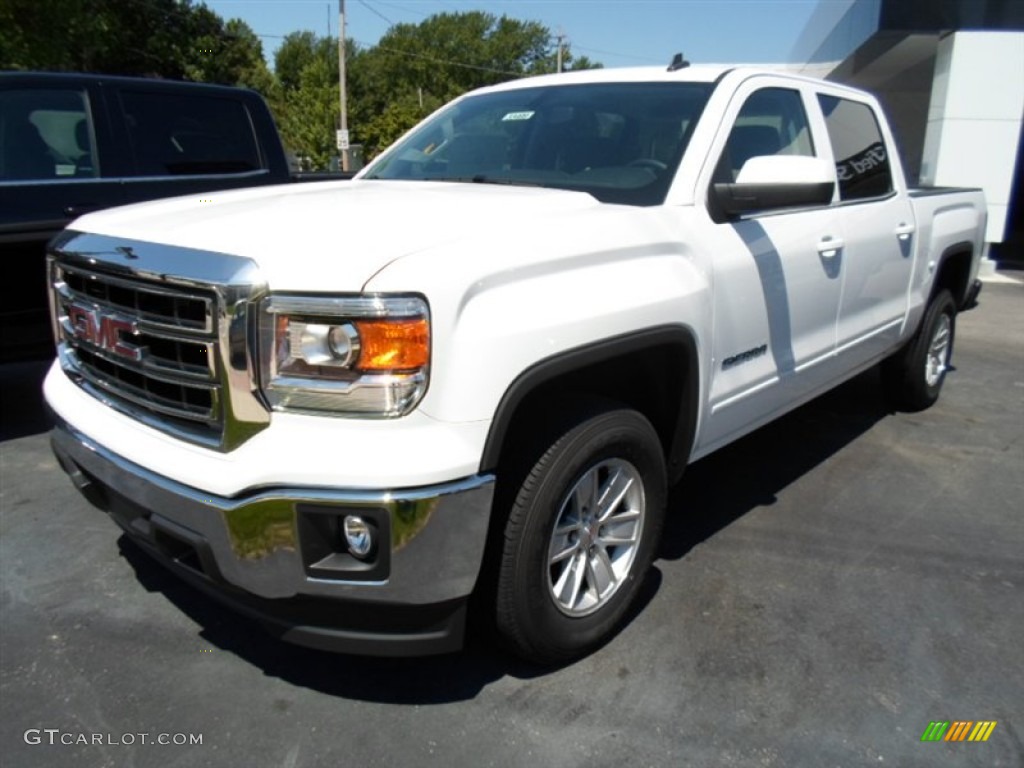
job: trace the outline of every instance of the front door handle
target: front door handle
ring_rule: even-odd
[[[844,246],[844,243],[842,239],[829,236],[825,236],[819,242],[817,246],[818,253],[824,258],[831,259],[837,256]]]
[[[912,224],[901,223],[895,228],[894,232],[899,240],[904,241],[908,240],[915,231],[915,226]]]

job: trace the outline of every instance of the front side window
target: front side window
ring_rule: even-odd
[[[782,155],[815,156],[814,147],[800,93],[796,90],[780,88],[763,88],[752,93],[744,103],[731,130],[715,173],[715,182],[735,182],[744,164],[752,157]]]
[[[418,127],[386,155],[364,178],[379,179],[451,181],[539,186],[587,192],[601,201],[636,205],[652,205],[663,202],[695,124],[713,87],[706,83],[640,83],[634,82],[537,87],[473,95],[452,105]]]
[[[120,95],[135,163],[135,175],[152,176],[242,173],[261,169],[260,157],[248,111],[243,103],[236,99],[207,95],[125,90]]]
[[[819,94],[818,99],[825,116],[826,124],[835,157],[841,200],[853,200],[885,196],[893,190],[888,153],[873,111],[868,105],[862,103],[827,95]]]
[[[53,179],[69,177],[96,177],[99,171],[95,158],[95,143],[91,119],[85,94],[81,90],[45,89],[0,90],[0,181]]]

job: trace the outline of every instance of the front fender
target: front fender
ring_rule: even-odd
[[[695,330],[711,328],[710,278],[686,245],[674,238],[669,214],[663,209],[641,209],[607,206],[563,217],[559,229],[508,231],[506,240],[487,243],[492,252],[481,252],[480,246],[425,252],[393,262],[365,287],[374,291],[417,291],[426,295],[431,307],[432,355],[429,389],[419,408],[429,417],[446,421],[490,421],[514,381],[537,363],[599,342],[666,326],[688,329],[697,340],[704,336]]]

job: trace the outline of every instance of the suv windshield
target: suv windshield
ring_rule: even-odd
[[[540,186],[587,192],[600,201],[636,205],[653,205],[662,203],[691,134],[712,89],[710,83],[650,83],[629,82],[538,87],[473,95],[444,109],[405,137],[364,179],[431,180]]]

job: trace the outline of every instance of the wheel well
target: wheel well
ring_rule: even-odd
[[[952,246],[945,251],[940,260],[939,270],[932,287],[931,295],[934,296],[943,289],[949,290],[958,309],[962,309],[967,299],[972,259],[972,250],[970,244],[965,243]]]
[[[498,409],[487,440],[481,465],[481,471],[494,471],[531,442],[531,436],[548,430],[553,419],[564,418],[564,410],[578,400],[597,398],[615,401],[640,412],[651,422],[662,443],[670,480],[678,479],[689,457],[695,428],[698,385],[695,344],[689,334],[679,329],[664,329],[599,343],[541,362],[520,376],[507,391]]]

